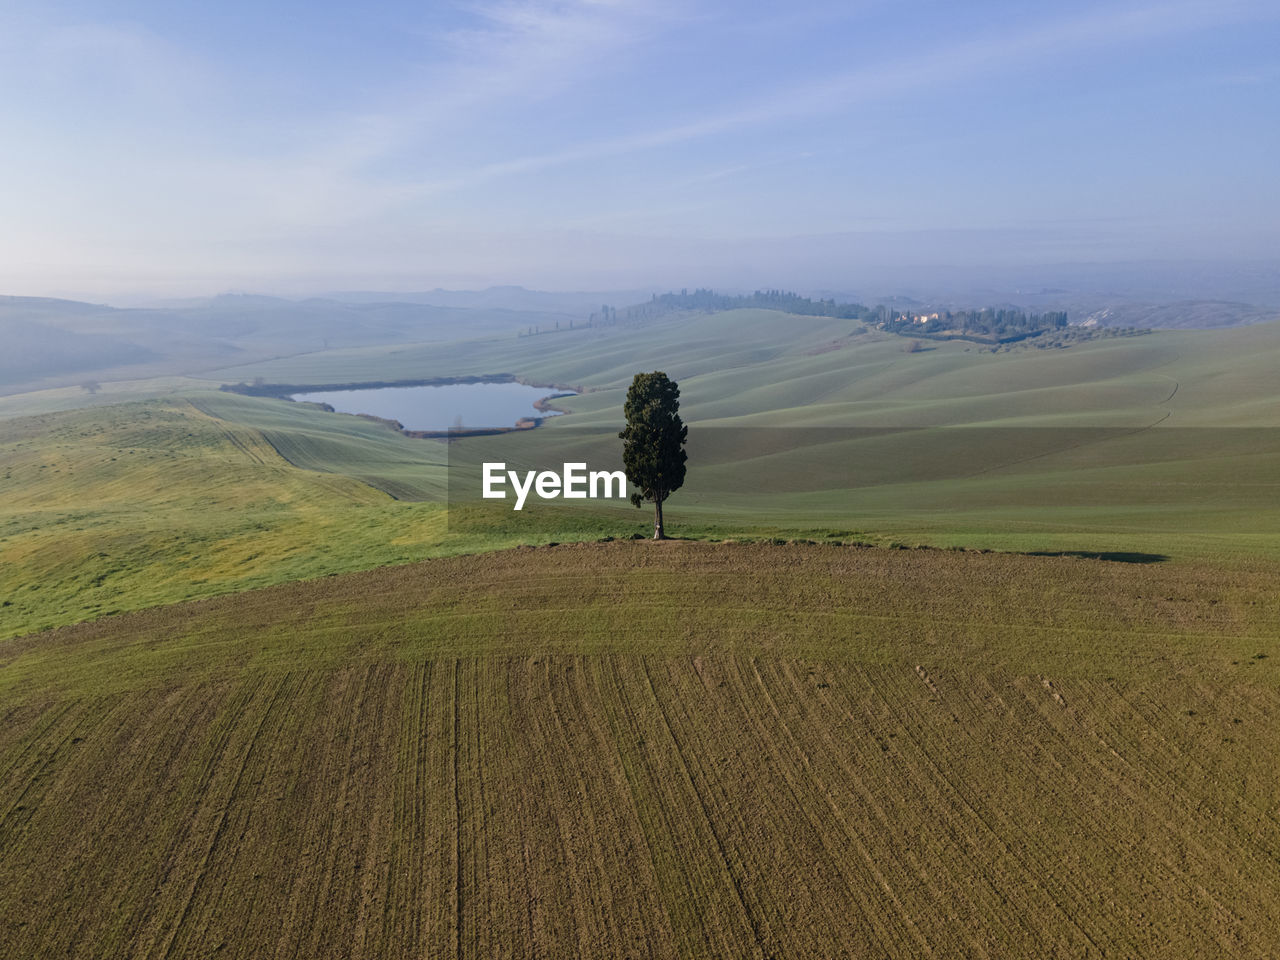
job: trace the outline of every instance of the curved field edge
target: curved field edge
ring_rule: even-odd
[[[1213,564],[1115,562],[1076,557],[801,544],[712,543],[674,540],[568,544],[494,551],[332,576],[149,609],[0,641],[0,694],[62,691],[65,695],[226,676],[248,670],[343,663],[352,658],[408,659],[561,653],[678,655],[723,652],[880,661],[943,648],[970,663],[987,660],[1038,669],[1098,671],[1108,665],[1131,672],[1145,663],[1163,671],[1186,657],[1198,664],[1268,657],[1280,634],[1280,599],[1274,592],[1274,564],[1225,569]]]
[[[1279,605],[1269,567],[1245,574],[1189,565],[1111,563],[1062,557],[670,542],[563,546],[430,561],[130,614],[0,643],[0,946],[5,957],[222,955],[514,957],[889,956],[1271,956],[1280,901],[1280,788],[1275,777]]]

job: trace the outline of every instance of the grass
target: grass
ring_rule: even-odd
[[[440,507],[424,505],[398,510],[388,496],[347,477],[300,471],[281,459],[261,433],[213,419],[186,402],[156,402],[7,422],[0,426],[5,494],[0,513],[0,593],[4,598],[0,635],[205,594],[413,558],[433,527],[444,527]]]
[[[567,516],[563,523],[450,530],[444,502],[443,444],[411,440],[360,418],[328,415],[305,405],[212,394],[0,421],[0,638],[122,611],[389,564],[530,542],[591,538],[622,532],[615,521]],[[391,495],[436,496],[436,501],[397,500]],[[281,456],[282,450],[297,462],[324,468],[303,469]],[[623,530],[644,529],[635,515]]]
[[[438,346],[335,351],[228,371],[228,378],[340,380],[513,371],[538,382],[586,385],[587,393],[560,401],[574,412],[533,431],[446,445],[407,438],[379,424],[301,404],[182,387],[183,396],[0,420],[0,637],[125,610],[303,578],[518,544],[625,536],[648,529],[648,515],[626,507],[481,509],[460,465],[490,459],[556,468],[569,459],[611,466],[624,385],[636,367],[666,366],[680,379],[691,428],[689,481],[668,506],[673,532],[694,537],[822,537],[829,529],[856,529],[861,540],[1016,551],[1139,552],[1232,565],[1280,558],[1280,429],[1270,376],[1280,355],[1280,326],[1096,341],[1064,350],[990,355],[947,343],[922,354],[902,354],[900,343],[837,321],[737,311],[640,326]],[[450,457],[455,474],[452,511],[444,511]]]
[[[786,317],[767,310],[739,310],[720,314],[673,318],[634,326],[567,332],[545,336],[467,341],[448,345],[411,345],[309,354],[210,373],[229,382],[262,376],[269,382],[337,382],[510,372],[534,382],[587,388],[587,395],[566,402],[581,422],[615,418],[627,385],[637,370],[663,369],[680,382],[684,401],[705,422],[751,418],[755,426],[833,426],[1048,423],[1145,425],[1172,410],[1174,426],[1280,426],[1280,407],[1271,385],[1274,355],[1280,348],[1280,323],[1218,331],[1158,332],[1148,336],[1091,341],[1058,351],[1025,350],[991,356],[960,343],[944,343],[923,354],[904,354],[902,338],[869,333],[859,323],[811,317]]]
[[[150,956],[211,951],[223,956],[788,956],[1266,956],[1276,948],[1273,918],[1280,905],[1280,827],[1275,810],[1280,607],[1270,567],[1230,572],[1215,566],[820,546],[758,546],[674,542],[565,546],[442,559],[151,610],[10,641],[0,647],[0,939],[6,957]]]

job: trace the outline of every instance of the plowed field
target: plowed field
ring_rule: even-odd
[[[0,643],[0,957],[32,957],[1275,957],[1280,951],[1279,605],[1271,572],[1057,558],[827,547],[617,543],[454,558],[148,611]]]

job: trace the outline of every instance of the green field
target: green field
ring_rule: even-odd
[[[559,402],[574,415],[548,423],[536,434],[474,444],[483,450],[532,461],[540,450],[594,449],[596,457],[610,456],[607,446],[583,447],[579,436],[596,431],[606,440],[618,426],[624,390],[636,369],[662,368],[680,382],[695,469],[671,508],[688,523],[794,530],[833,527],[897,540],[1018,550],[1056,549],[1137,550],[1177,557],[1280,556],[1280,399],[1273,381],[1280,358],[1280,324],[1213,332],[1181,331],[1093,341],[1056,351],[1022,347],[994,354],[962,342],[932,344],[921,353],[904,353],[902,339],[876,334],[853,322],[746,310],[673,319],[636,326],[464,344],[444,352],[415,348],[318,355],[224,372],[231,379],[263,375],[268,381],[359,380],[374,377],[513,372],[529,381],[585,389],[584,395]],[[771,449],[787,433],[800,439]]]
[[[303,405],[249,400],[217,394],[185,400],[156,401],[0,422],[5,497],[0,507],[0,637],[131,609],[280,582],[543,539],[548,528],[448,533],[444,503],[444,444],[413,440],[358,418],[328,416]],[[567,522],[558,539],[604,535],[596,520]],[[209,415],[204,408],[227,414],[248,407],[238,422]],[[419,497],[435,495],[436,501],[397,501],[388,491]],[[381,490],[358,481],[370,470]],[[300,469],[280,454],[304,464],[315,463],[324,469]],[[337,420],[341,427],[331,432],[315,426]]]
[[[612,328],[454,343],[331,351],[207,374],[164,397],[0,420],[0,595],[0,637],[144,606],[273,583],[514,544],[623,536],[646,529],[647,516],[626,507],[572,511],[444,510],[448,462],[494,454],[513,463],[557,456],[615,457],[622,395],[634,370],[662,366],[681,382],[692,457],[689,483],[668,505],[674,532],[703,537],[825,538],[1023,551],[1127,552],[1230,564],[1280,556],[1280,404],[1273,375],[1280,362],[1280,326],[1097,340],[1054,351],[1027,349],[991,354],[962,343],[940,343],[921,353],[904,353],[902,339],[867,331],[855,322],[735,310]],[[196,388],[261,376],[270,381],[341,382],[511,372],[529,381],[583,388],[583,394],[559,402],[573,413],[531,432],[456,444],[410,439],[376,423],[299,404]],[[5,398],[10,414],[23,410],[21,395]]]
[[[1054,956],[1270,957],[1280,945],[1280,822],[1275,815],[1280,607],[1270,566],[1227,573],[1212,565],[1129,564],[942,551],[644,542],[518,550],[379,570],[139,613],[8,642],[0,651],[0,936],[5,956],[611,957]]]
[[[1280,823],[1276,814],[1280,524],[1280,326],[1097,339],[1062,349],[989,352],[957,341],[906,353],[903,341],[847,321],[739,311],[544,335],[329,350],[161,380],[101,383],[97,394],[65,387],[0,397],[0,957],[232,956],[1273,957],[1280,949]],[[624,504],[538,505],[521,513],[477,499],[467,470],[492,457],[527,466],[615,459],[622,398],[634,372],[657,368],[679,380],[690,433],[690,478],[665,511],[676,542],[641,542],[651,517]],[[309,405],[217,391],[222,382],[347,383],[486,374],[581,390],[539,429],[445,444]]]

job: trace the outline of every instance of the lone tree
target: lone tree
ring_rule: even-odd
[[[679,415],[679,387],[664,372],[636,373],[623,406],[627,426],[618,435],[623,441],[623,464],[628,479],[638,490],[629,498],[638,509],[646,500],[655,503],[655,540],[664,539],[662,506],[665,499],[682,485],[685,477],[687,454],[683,448],[687,437],[687,429]]]

